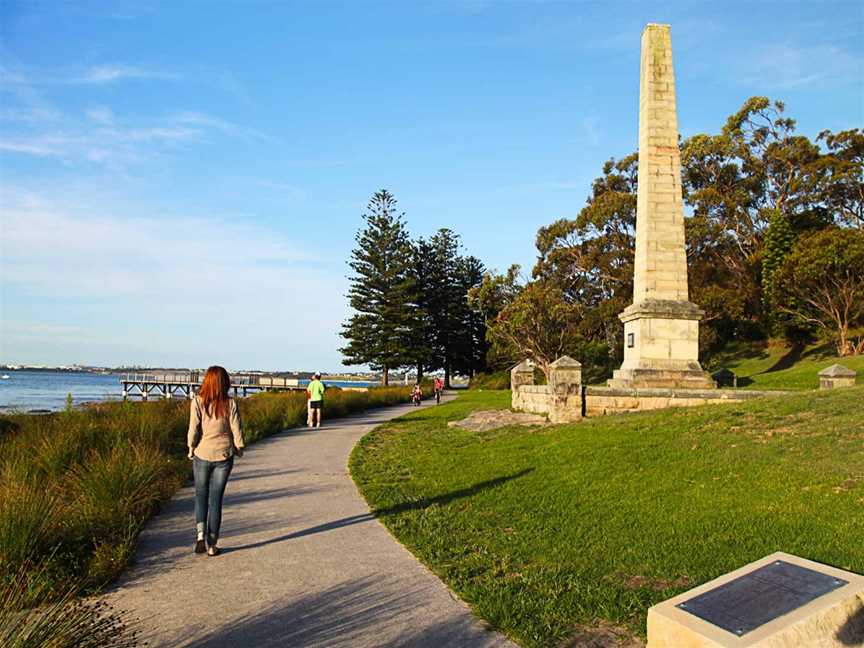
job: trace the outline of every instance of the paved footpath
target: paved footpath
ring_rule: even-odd
[[[141,533],[135,563],[106,596],[106,601],[138,618],[143,638],[151,646],[237,647],[314,646],[473,647],[514,646],[499,634],[487,630],[435,575],[423,566],[375,520],[350,478],[346,464],[351,450],[358,440],[375,426],[411,410],[408,404],[328,422],[319,430],[293,429],[255,443],[236,463],[226,491],[220,544],[224,552],[215,558],[194,554],[194,488],[184,487]]]

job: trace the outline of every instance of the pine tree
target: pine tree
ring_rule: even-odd
[[[404,221],[404,214],[396,211],[396,199],[385,189],[374,194],[367,207],[367,213],[363,215],[365,226],[355,237],[356,243],[349,265],[353,271],[348,297],[350,305],[356,312],[343,325],[342,335],[349,343],[340,350],[345,357],[343,361],[346,365],[367,364],[374,370],[381,370],[383,384],[388,385],[390,369],[414,364],[415,358],[412,352],[412,332],[417,326],[418,309],[415,302],[416,292],[413,267],[414,255]]]
[[[431,273],[433,254],[431,243],[421,238],[413,243],[414,262],[415,294],[414,302],[418,308],[413,323],[411,352],[414,357],[418,383],[422,380],[425,370],[435,369],[432,348],[434,344],[434,324],[432,312],[433,304],[433,294],[431,282]]]
[[[489,345],[486,339],[486,329],[485,318],[482,312],[471,306],[468,297],[470,291],[481,284],[486,270],[482,262],[474,256],[459,257],[457,266],[458,270],[457,275],[459,285],[460,299],[458,305],[462,321],[462,326],[456,338],[454,365],[454,369],[460,373],[471,376],[475,373],[486,369],[486,357]]]
[[[445,383],[448,387],[451,376],[456,372],[470,375],[484,367],[487,344],[485,338],[485,322],[481,313],[473,311],[468,302],[468,291],[482,281],[484,266],[477,258],[460,254],[460,236],[448,229],[440,229],[431,239],[418,241],[414,246],[420,258],[416,266],[422,274],[419,283],[422,289],[422,295],[419,300],[422,304],[424,322],[417,337],[425,340],[426,368],[444,370]]]
[[[766,320],[771,328],[776,325],[780,316],[777,305],[775,275],[792,249],[796,238],[796,234],[787,218],[781,211],[772,209],[768,219],[769,224],[764,238],[761,274],[763,312]]]
[[[453,373],[457,340],[462,328],[463,320],[460,304],[462,297],[459,279],[459,235],[448,229],[442,228],[432,236],[429,242],[429,251],[427,283],[427,296],[428,312],[431,319],[430,358],[433,367],[444,369],[444,380],[446,388],[450,386],[450,378]]]

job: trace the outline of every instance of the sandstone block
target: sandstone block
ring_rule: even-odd
[[[819,372],[820,389],[830,389],[844,387],[853,387],[856,383],[857,372],[847,368],[839,364],[835,364]]]

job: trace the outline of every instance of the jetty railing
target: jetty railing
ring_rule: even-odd
[[[128,373],[121,376],[119,380],[122,386],[124,400],[133,396],[137,396],[146,401],[150,395],[165,398],[181,397],[190,398],[200,389],[204,372],[198,371],[184,372]],[[301,390],[305,388],[298,379],[264,374],[232,374],[231,379],[231,388],[236,396],[247,396],[249,392],[266,391],[282,391]]]

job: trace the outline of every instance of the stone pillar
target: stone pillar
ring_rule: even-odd
[[[850,387],[855,386],[857,374],[856,372],[843,366],[838,364],[834,364],[818,373],[821,390],[842,387]]]
[[[716,384],[698,363],[698,323],[704,313],[688,297],[687,269],[674,76],[669,25],[648,24],[643,32],[641,47],[637,216],[633,303],[619,317],[624,324],[624,362],[608,384],[613,387],[714,388]]]
[[[581,364],[568,356],[563,356],[555,361],[550,365],[550,370],[549,383],[553,391],[557,391],[568,388],[573,385],[581,385],[582,381],[581,368]]]
[[[549,413],[549,420],[554,423],[559,423],[577,420],[582,418],[582,383],[581,364],[568,356],[562,356],[550,365],[549,385],[551,400],[551,405]]]
[[[511,380],[511,407],[514,409],[522,409],[522,404],[519,394],[519,388],[524,385],[534,385],[534,365],[527,359],[511,368],[510,372]]]

